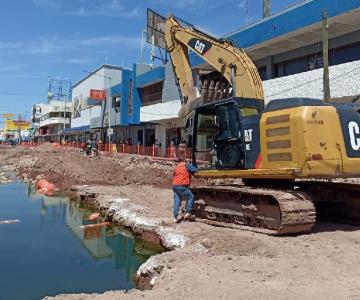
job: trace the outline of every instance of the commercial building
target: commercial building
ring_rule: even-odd
[[[65,131],[66,133],[76,139],[81,136],[83,139],[90,134],[90,131],[98,138],[104,139],[106,130],[104,128],[109,126],[109,113],[110,111],[111,123],[112,126],[116,125],[122,119],[116,106],[109,109],[108,105],[109,101],[108,101],[112,94],[109,90],[120,83],[122,80],[123,67],[108,65],[103,65],[92,72],[88,74],[83,78],[72,86],[72,113],[71,128]],[[102,98],[92,98],[91,91],[92,90],[103,92]]]
[[[178,112],[181,106],[179,91],[177,87],[171,63],[164,65],[155,67],[141,75],[137,79],[137,87],[140,93],[141,102],[142,106],[140,112],[140,122],[146,127],[145,132],[147,145],[150,145],[156,142],[164,148],[170,145],[171,140],[178,142],[181,137],[181,127],[183,127],[183,121],[178,119]]]
[[[177,112],[180,107],[179,93],[175,83],[171,65],[159,66],[153,66],[146,64],[134,64],[132,70],[110,65],[102,65],[75,84],[72,89],[72,126],[66,132],[69,137],[85,139],[89,137],[108,141],[107,131],[110,118],[110,127],[113,131],[112,142],[117,143],[126,142],[130,144],[140,143],[145,146],[151,146],[157,141],[164,144],[169,140],[176,139],[178,134],[179,120],[176,120]],[[90,91],[96,91],[107,95],[101,99],[94,99]]]
[[[70,101],[49,100],[48,103],[40,103],[33,105],[32,112],[31,134],[30,137],[35,140],[40,142],[49,141],[60,141],[60,134],[62,134],[65,128],[69,128],[71,123],[71,110],[72,106]]]
[[[6,120],[4,121],[4,125],[3,134],[5,139],[13,139],[19,141],[24,141],[29,139],[30,131],[30,123],[24,120]]]

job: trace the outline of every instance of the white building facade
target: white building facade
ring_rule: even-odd
[[[49,103],[38,103],[33,106],[32,115],[31,134],[31,138],[39,138],[40,140],[57,141],[59,140],[59,135],[63,133],[65,128],[69,128],[71,123],[71,110],[72,106],[70,101],[66,101],[50,100]]]

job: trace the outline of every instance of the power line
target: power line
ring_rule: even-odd
[[[21,95],[20,96],[24,95],[31,96],[43,96],[47,94],[45,93],[34,93],[18,92],[0,92],[0,95],[11,96],[17,96]]]

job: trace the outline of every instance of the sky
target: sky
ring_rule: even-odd
[[[85,70],[93,70],[105,63],[131,68],[132,64],[140,62],[141,34],[146,25],[146,9],[150,8],[165,16],[172,13],[205,31],[220,37],[262,17],[262,0],[106,0],[2,0],[0,14],[0,114],[7,113],[20,114],[28,119],[33,104],[47,101],[48,78],[71,80],[73,84],[86,75]],[[301,1],[297,0],[271,0],[271,13],[276,12]],[[147,46],[144,57],[147,63],[150,59],[150,52]]]

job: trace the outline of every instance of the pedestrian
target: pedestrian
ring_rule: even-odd
[[[191,214],[193,208],[194,202],[194,196],[190,189],[190,182],[191,176],[198,170],[195,166],[186,163],[184,155],[179,155],[179,162],[175,169],[174,174],[173,184],[174,200],[174,212],[173,210],[174,218],[174,223],[178,223],[181,221],[181,217],[179,215],[179,211],[181,204],[181,199],[184,198],[186,199],[185,213],[184,220],[194,220],[195,216]]]
[[[92,139],[91,142],[91,157],[95,157],[98,156],[98,152],[97,143],[95,139]]]
[[[176,149],[175,142],[176,141],[172,140],[170,146],[170,158],[176,158]]]
[[[86,142],[84,149],[86,154],[86,155],[90,155],[91,153],[91,141],[89,138]]]

